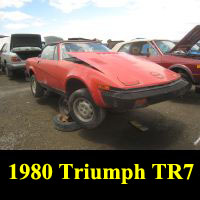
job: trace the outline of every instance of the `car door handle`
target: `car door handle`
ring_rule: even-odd
[[[37,64],[41,63],[40,62],[40,61],[41,60],[37,61]]]

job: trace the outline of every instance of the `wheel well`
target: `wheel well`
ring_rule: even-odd
[[[183,73],[186,74],[190,79],[192,83],[193,81],[193,80],[190,74],[188,73],[190,72],[186,72],[188,71],[184,69],[179,67],[176,67],[172,69],[171,70],[177,73]]]
[[[33,70],[29,70],[29,77],[30,77],[34,74]]]
[[[88,87],[81,81],[77,79],[71,79],[67,81],[66,88],[66,92],[67,96],[69,96],[75,91],[79,89],[86,88]]]

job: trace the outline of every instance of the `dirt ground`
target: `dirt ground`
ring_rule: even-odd
[[[19,150],[22,149],[78,149],[136,149],[143,150],[152,149],[182,149],[200,149],[200,94],[195,93],[193,89],[186,97],[173,100],[154,105],[143,109],[134,110],[122,115],[108,114],[106,119],[100,127],[94,130],[82,130],[75,132],[64,133],[55,130],[52,121],[53,116],[58,113],[58,96],[44,97],[40,99],[33,98],[30,89],[29,83],[25,81],[23,76],[20,74],[11,81],[6,76],[1,74],[0,77],[0,149],[6,150],[15,149]],[[129,123],[130,119],[138,122],[149,129],[143,132]]]

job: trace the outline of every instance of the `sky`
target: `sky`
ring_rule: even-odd
[[[97,38],[107,42],[108,39],[117,40],[123,40],[127,41],[136,38],[150,38],[179,40],[195,26],[200,23],[200,0],[0,0],[0,34],[7,35],[14,33],[37,33],[43,36],[55,35],[66,39],[70,37],[74,37]]]

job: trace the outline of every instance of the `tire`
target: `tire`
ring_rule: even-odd
[[[43,89],[37,81],[34,75],[32,75],[30,81],[31,91],[33,95],[35,98],[39,98],[43,96],[44,94],[44,87]]]
[[[193,84],[191,79],[189,75],[187,73],[180,71],[178,71],[178,72],[184,80],[186,80],[189,84],[188,89],[189,87],[188,91],[190,91],[192,87]]]
[[[9,70],[6,64],[6,62],[4,66],[6,76],[11,79],[13,78],[14,74],[15,73],[11,70]]]
[[[58,115],[57,115],[53,118],[54,128],[59,131],[66,132],[71,132],[76,131],[81,129],[81,126],[75,122],[73,121],[63,121],[62,118],[64,117],[66,117],[60,114]]]
[[[99,126],[103,121],[105,119],[106,113],[104,109],[97,106],[93,100],[89,92],[86,88],[84,88],[82,89],[77,90],[70,95],[68,104],[69,106],[70,115],[74,121],[75,121],[82,126],[81,127],[88,129],[93,129]]]

